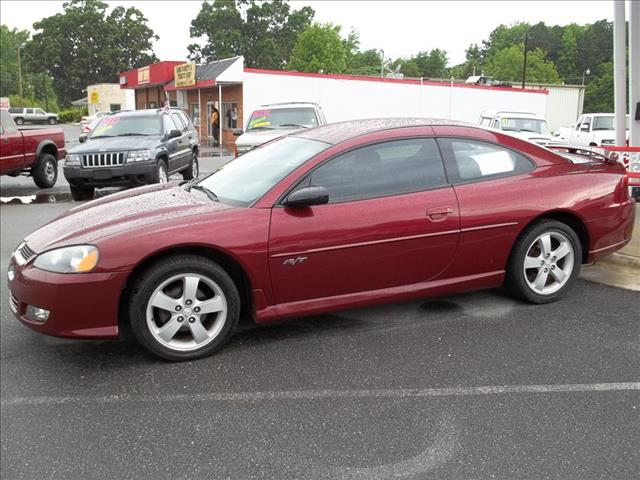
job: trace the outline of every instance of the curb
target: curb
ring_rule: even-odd
[[[613,253],[595,262],[596,265],[607,265],[627,267],[640,270],[640,258],[634,256],[628,255],[621,253]]]

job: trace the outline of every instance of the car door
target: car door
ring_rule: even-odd
[[[179,143],[180,137],[169,138],[170,131],[179,130],[170,115],[163,115],[163,125],[166,142],[166,147],[168,154],[168,166],[167,164],[168,171],[172,173],[178,170],[181,164],[180,157],[183,153],[180,148]]]
[[[22,134],[18,130],[13,120],[7,110],[0,110],[0,172],[3,173],[21,170],[24,166],[25,159],[24,154],[24,150]]]
[[[494,274],[499,276],[505,268],[508,256],[515,238],[530,214],[532,195],[536,194],[536,186],[531,184],[530,172],[535,168],[535,164],[522,154],[491,141],[474,138],[451,136],[437,139],[445,160],[448,178],[452,182],[458,201],[460,212],[460,240],[455,259],[446,276],[453,277]],[[436,134],[443,130],[450,135],[456,133],[456,127],[434,127]]]
[[[589,144],[589,140],[591,123],[591,117],[586,115],[580,118],[582,119],[577,123],[577,127],[575,133],[575,140],[574,145],[579,146],[586,146]]]
[[[181,137],[178,141],[178,150],[182,153],[178,156],[179,160],[179,168],[183,167],[190,164],[191,160],[191,139],[189,138],[190,134],[187,128],[187,125],[185,125],[180,116],[176,113],[172,111],[171,116],[177,129],[179,129],[181,133]]]
[[[325,187],[329,193],[329,204],[300,208],[276,206],[272,209],[269,254],[273,288],[276,302],[280,304],[418,284],[435,278],[446,268],[454,255],[458,239],[459,217],[457,202],[453,189],[447,182],[438,148],[433,138],[412,138],[384,142],[360,147],[338,155],[320,165],[304,177],[295,188],[311,185]]]
[[[34,109],[34,121],[39,122],[46,122],[47,118],[46,113],[41,109],[38,108]]]

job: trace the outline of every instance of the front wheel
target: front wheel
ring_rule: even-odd
[[[162,184],[168,182],[167,166],[164,160],[159,160],[157,164],[155,174],[154,183],[158,183]]]
[[[182,175],[184,180],[192,180],[197,178],[199,174],[199,164],[197,154],[195,151],[193,154],[192,160],[189,167],[182,171]]]
[[[194,255],[175,255],[153,265],[141,275],[133,286],[129,304],[129,316],[132,332],[140,344],[151,353],[168,360],[175,361],[191,360],[207,356],[221,348],[232,334],[240,314],[240,296],[233,281],[224,269],[207,258]]]
[[[34,182],[39,188],[50,188],[54,186],[57,180],[58,172],[57,160],[52,154],[42,153],[36,165],[33,169],[32,174]]]
[[[527,301],[539,304],[553,302],[562,297],[573,285],[579,273],[582,257],[582,249],[580,241],[574,230],[565,224],[554,220],[544,220],[534,225],[524,232],[514,246],[507,270],[507,284],[515,294]]]

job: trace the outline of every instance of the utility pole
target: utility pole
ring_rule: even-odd
[[[17,49],[17,56],[18,78],[18,92],[20,97],[24,96],[23,95],[22,86],[22,81],[21,62],[21,58],[20,53],[21,45],[19,45]]]
[[[526,78],[527,58],[527,51],[528,37],[528,33],[529,32],[525,33],[524,44],[524,59],[523,63],[522,82],[522,89],[526,88],[525,87]]]
[[[47,112],[49,111],[48,104],[48,96],[46,86],[45,74],[43,71],[42,78],[42,86],[45,103],[45,111]]]
[[[381,65],[380,76],[383,77],[384,77],[384,50],[381,49],[380,51],[381,53]]]

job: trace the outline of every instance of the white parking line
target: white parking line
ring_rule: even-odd
[[[281,400],[308,400],[364,398],[397,399],[409,398],[454,397],[511,394],[534,394],[633,391],[640,391],[640,382],[624,382],[618,383],[568,384],[526,385],[480,386],[418,389],[320,390],[266,391],[247,392],[138,395],[71,396],[4,397],[0,402],[3,407],[15,406],[79,404],[95,403],[102,404],[116,403],[157,402],[251,402]]]

